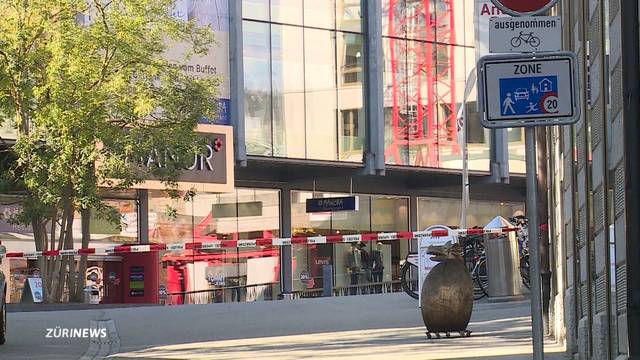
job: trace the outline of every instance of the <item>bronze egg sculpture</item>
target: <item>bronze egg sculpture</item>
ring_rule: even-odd
[[[421,292],[421,310],[424,323],[428,331],[427,335],[431,338],[431,333],[439,337],[441,332],[449,336],[450,332],[458,333],[462,336],[469,336],[470,332],[467,329],[473,309],[473,284],[469,273],[464,263],[461,244],[448,242],[444,245],[432,245],[428,247],[427,254],[432,255],[431,260],[439,263],[430,271],[423,284]]]

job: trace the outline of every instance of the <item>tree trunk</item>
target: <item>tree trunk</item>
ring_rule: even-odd
[[[66,274],[62,275],[66,277],[66,282],[68,293],[68,300],[72,301],[75,293],[76,279],[76,274],[77,276],[75,257],[71,256],[64,256],[67,264]],[[74,247],[73,228],[74,210],[69,203],[69,218],[67,222],[67,232],[65,238],[65,249],[73,249]]]
[[[81,255],[75,287],[76,291],[74,295],[74,301],[81,302],[83,299],[83,290],[85,285],[87,264],[88,255]],[[82,235],[82,243],[81,248],[85,249],[89,247],[90,237],[90,221],[91,213],[90,209],[81,209]]]
[[[56,262],[55,268],[52,274],[53,278],[52,280],[53,300],[55,302],[60,302],[63,300],[65,285],[70,292],[76,284],[69,282],[69,275],[74,272],[73,270],[75,266],[73,257],[65,256],[58,256]],[[62,217],[62,226],[59,240],[58,249],[73,249],[73,229],[74,211],[70,195],[63,199],[64,207]]]
[[[41,219],[32,219],[31,224],[33,231],[33,233],[36,251],[47,251],[48,249],[47,245],[46,231],[43,231],[44,227]],[[46,257],[40,256],[37,261],[38,267],[40,271],[40,275],[42,279],[43,289],[43,297],[45,302],[49,302],[50,297],[48,295],[49,290],[48,281],[50,279],[48,271],[48,261]]]

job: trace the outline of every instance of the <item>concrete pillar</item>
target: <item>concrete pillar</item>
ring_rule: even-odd
[[[606,313],[599,313],[594,316],[593,321],[592,337],[593,345],[593,352],[592,359],[607,359],[609,356],[609,323],[608,318]]]
[[[384,175],[385,171],[384,142],[384,121],[383,68],[382,29],[382,9],[380,0],[362,0],[365,25],[365,42],[364,46],[365,58],[364,64],[365,68],[365,90],[364,103],[367,122],[365,134],[365,146],[363,158],[365,175]]]
[[[575,291],[573,287],[569,287],[566,292],[564,302],[565,300],[565,308],[566,310],[564,314],[565,321],[566,335],[566,340],[567,354],[570,355],[574,354],[578,352],[577,338],[576,327],[577,327],[576,320],[577,322],[576,316]]]
[[[233,136],[234,138],[234,156],[236,165],[244,167],[247,165],[245,134],[244,103],[244,81],[243,48],[242,13],[242,1],[234,0],[228,0],[229,16],[230,25],[229,32],[229,52],[230,66],[229,70],[230,82],[230,113],[231,123],[234,128]]]
[[[588,317],[583,317],[585,318],[580,319],[578,323],[577,345],[578,349],[578,358],[581,360],[588,360],[590,359],[589,355],[590,351],[589,346],[589,334],[590,330],[589,325],[589,321]]]
[[[292,293],[293,280],[292,275],[292,252],[291,245],[286,246],[281,246],[280,252],[281,266],[281,288],[284,299],[292,299]],[[291,237],[291,190],[287,187],[283,187],[280,192],[280,237],[285,238]]]

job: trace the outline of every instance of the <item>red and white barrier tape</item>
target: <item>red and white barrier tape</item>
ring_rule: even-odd
[[[203,242],[195,242],[168,244],[120,245],[103,248],[96,248],[22,252],[8,252],[4,256],[8,258],[33,258],[55,256],[69,256],[98,254],[104,255],[158,251],[208,250],[213,249],[248,248],[263,246],[304,245],[323,244],[352,243],[378,241],[406,240],[414,238],[483,235],[498,235],[515,231],[519,229],[506,227],[493,229],[473,229],[441,230],[406,232],[373,233],[350,235],[337,235],[306,237],[272,238],[246,240],[215,240]]]

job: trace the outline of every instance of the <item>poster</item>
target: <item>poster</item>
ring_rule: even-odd
[[[171,14],[174,18],[186,21],[193,20],[200,26],[209,26],[213,32],[216,43],[212,45],[207,55],[200,57],[194,56],[185,63],[184,56],[189,47],[184,43],[171,44],[165,55],[166,59],[173,65],[180,66],[181,70],[188,76],[195,78],[211,76],[217,76],[221,80],[219,91],[219,111],[218,118],[214,120],[206,119],[201,122],[230,125],[229,112],[230,95],[229,84],[229,23],[228,0],[176,0]]]
[[[31,291],[32,298],[34,303],[42,303],[43,301],[43,295],[42,278],[38,277],[29,277],[28,279],[30,291]]]

